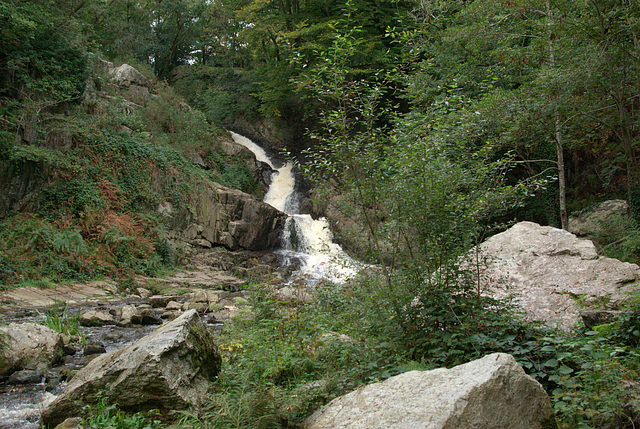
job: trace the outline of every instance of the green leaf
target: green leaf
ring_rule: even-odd
[[[558,370],[561,374],[566,375],[570,374],[574,372],[574,370],[569,367],[565,365],[562,365]]]

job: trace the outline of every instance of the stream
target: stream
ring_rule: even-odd
[[[52,398],[61,391],[66,383],[65,381],[57,382],[58,379],[64,379],[65,374],[73,373],[86,365],[95,355],[85,356],[81,347],[77,347],[77,352],[72,355],[64,356],[64,364],[42,371],[42,381],[38,384],[14,385],[0,384],[0,429],[34,429],[39,427],[41,402]],[[123,328],[111,325],[96,327],[82,327],[81,331],[87,340],[104,346],[106,352],[120,349],[134,342],[153,331],[157,326],[152,325]],[[2,323],[23,323],[27,322],[40,323],[44,320],[44,316],[36,310],[2,311]],[[89,306],[75,306],[68,309],[70,313],[82,312],[95,309],[95,305]],[[112,307],[123,303],[115,303],[108,306],[101,306],[100,310],[107,310]]]

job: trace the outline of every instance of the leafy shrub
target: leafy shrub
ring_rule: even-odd
[[[598,246],[600,250],[604,255],[624,261],[634,263],[640,262],[640,223],[634,217],[627,217],[620,219],[613,218],[605,221],[602,227],[603,234],[592,239]]]
[[[184,151],[188,151],[197,148],[205,148],[214,146],[214,138],[221,133],[220,129],[209,124],[204,114],[200,111],[192,108],[178,98],[171,87],[164,87],[159,92],[158,97],[154,98],[142,112],[141,116],[147,128],[152,134],[154,141]]]
[[[242,156],[229,157],[223,153],[222,149],[217,149],[208,152],[207,161],[213,166],[214,170],[211,175],[212,180],[225,186],[243,191],[247,193],[255,193],[260,189],[246,163],[246,157]]]
[[[154,429],[163,427],[161,422],[150,417],[145,417],[142,413],[128,414],[118,409],[117,405],[109,404],[103,397],[97,404],[85,406],[83,410],[87,416],[83,421],[84,426],[88,429],[148,429],[146,428]],[[149,412],[151,416],[158,413]]]

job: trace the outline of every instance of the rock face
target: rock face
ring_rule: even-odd
[[[111,79],[121,93],[126,98],[139,104],[146,104],[150,98],[150,92],[149,94],[150,85],[145,76],[133,67],[127,64],[122,64],[122,65],[111,70],[110,71],[113,75]]]
[[[640,268],[636,265],[605,257],[599,257],[592,241],[579,239],[569,232],[550,227],[544,227],[531,222],[521,222],[504,232],[493,236],[480,246],[486,268],[483,275],[491,294],[498,298],[513,297],[515,305],[521,308],[530,319],[542,321],[549,325],[566,329],[580,321],[580,311],[586,307],[592,309],[604,308],[614,310],[628,297],[628,292],[637,289],[640,276]]]
[[[8,347],[0,347],[0,375],[7,375],[13,372],[41,362],[47,362],[52,363],[63,357],[63,340],[60,334],[45,326],[30,323],[18,324],[13,323],[4,327],[0,327],[0,344],[3,343]]]
[[[117,404],[122,409],[136,412],[152,409],[183,409],[203,403],[210,382],[215,379],[220,370],[221,358],[212,334],[195,311],[189,311],[137,342],[123,349],[105,354],[93,360],[72,379],[60,395],[43,411],[42,422],[52,428],[68,417],[77,416],[83,405],[95,401],[97,394],[102,392],[110,402]]]
[[[215,245],[222,245],[232,250],[242,249],[251,250],[264,250],[276,247],[286,218],[285,214],[251,195],[213,183],[215,184],[205,185],[200,191],[196,201],[192,204],[195,208],[195,216],[191,221],[187,221],[183,230],[179,231],[181,219],[165,218],[169,224],[173,224],[172,230],[179,232],[173,234],[173,238],[184,241],[192,245],[206,248]]]
[[[552,407],[548,396],[540,384],[526,374],[509,354],[495,353],[475,361],[449,369],[438,369],[431,371],[412,371],[390,378],[384,382],[365,386],[355,391],[331,401],[326,407],[316,412],[304,422],[303,427],[310,429],[446,429],[472,428],[537,429],[555,427]]]
[[[600,203],[592,210],[577,216],[571,216],[569,219],[569,224],[568,228],[570,232],[578,236],[597,237],[606,234],[606,229],[610,228],[616,223],[620,224],[629,213],[629,204],[624,200],[611,200]]]

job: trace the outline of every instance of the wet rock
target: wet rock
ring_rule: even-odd
[[[91,310],[81,314],[79,317],[79,323],[83,326],[87,327],[91,327],[109,325],[115,325],[116,322],[113,316],[109,313],[95,310]]]
[[[76,417],[72,418],[68,418],[54,428],[56,429],[84,429],[83,420],[83,419],[79,417]]]
[[[175,319],[181,315],[182,313],[182,311],[165,311],[167,312],[163,312],[161,316],[162,319],[166,319],[170,321]]]
[[[541,429],[555,426],[554,414],[549,397],[539,383],[527,375],[509,354],[495,353],[478,360],[449,369],[442,368],[431,371],[412,371],[390,378],[383,382],[368,385],[332,401],[325,407],[316,412],[303,423],[303,427],[310,429],[401,429],[405,428],[420,429],[496,428],[511,429]]]
[[[182,304],[176,301],[171,301],[166,305],[165,310],[168,311],[176,311],[181,309],[182,308]]]
[[[93,342],[85,345],[83,349],[83,352],[85,356],[100,354],[106,353],[106,349],[104,345],[101,343],[97,342]]]
[[[42,382],[44,377],[42,373],[38,370],[22,370],[15,372],[8,377],[7,384],[10,385],[17,385],[34,384],[38,384]]]
[[[135,324],[142,324],[143,320],[142,316],[136,307],[132,305],[124,305],[121,310],[121,314],[120,319],[118,323],[118,326],[126,327]]]
[[[71,356],[75,355],[78,351],[78,348],[75,346],[64,344],[63,347],[63,351],[65,356]]]
[[[111,403],[126,411],[143,411],[151,409],[177,410],[201,405],[207,401],[208,388],[220,371],[221,359],[213,335],[194,310],[189,311],[133,344],[122,349],[98,357],[92,361],[73,378],[54,402],[42,412],[42,423],[51,426],[58,424],[88,403],[94,402],[100,392]]]
[[[114,342],[123,338],[123,334],[120,332],[115,332],[113,333],[106,334],[102,337],[106,341]]]
[[[166,307],[167,304],[171,301],[175,301],[178,297],[174,295],[154,295],[148,298],[148,300],[149,305],[150,305],[154,308],[159,308]]]
[[[145,325],[158,325],[162,324],[162,322],[161,318],[157,316],[155,312],[151,309],[144,309],[140,312],[142,319],[142,324]]]
[[[30,323],[18,324],[13,323],[6,326],[0,327],[0,339],[7,347],[0,347],[0,375],[7,375],[15,371],[25,368],[30,365],[35,365],[41,362],[50,363],[59,362],[64,354],[63,349],[64,344],[61,335],[47,327],[40,325]]]

